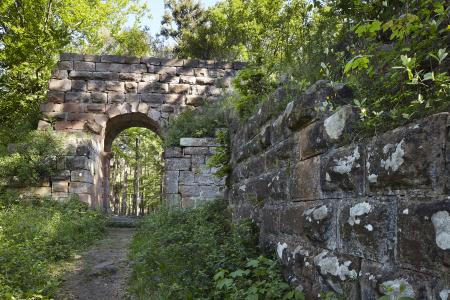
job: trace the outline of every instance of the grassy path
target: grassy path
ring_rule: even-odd
[[[86,251],[77,256],[73,262],[67,267],[63,282],[60,290],[57,295],[56,299],[69,300],[104,300],[126,299],[127,281],[131,272],[127,255],[128,246],[134,233],[135,228],[126,228],[112,227],[107,229],[107,233],[106,237],[95,244]]]

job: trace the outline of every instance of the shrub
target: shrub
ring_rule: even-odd
[[[183,112],[170,123],[165,140],[164,141],[165,146],[178,146],[180,138],[185,137],[214,137],[216,129],[226,127],[226,119],[228,106],[227,97],[213,102],[207,102],[201,107]]]
[[[133,269],[130,286],[131,292],[139,299],[220,299],[228,293],[219,289],[214,279],[214,275],[223,270],[237,270],[245,267],[249,259],[258,258],[257,243],[254,231],[250,223],[245,222],[239,225],[232,224],[230,212],[225,201],[217,200],[206,204],[200,208],[188,210],[161,210],[150,215],[143,221],[139,230],[135,236],[131,248],[131,258],[133,262]],[[272,275],[276,272],[281,279],[278,270],[274,263],[270,267],[261,263],[260,268],[270,269],[266,275],[260,274],[260,279],[265,278],[268,286],[272,284]],[[246,284],[238,284],[243,288],[247,288]],[[278,280],[273,283],[279,285]]]
[[[14,144],[13,153],[0,156],[0,186],[9,185],[31,186],[39,183],[43,179],[51,177],[56,171],[56,159],[64,154],[64,148],[61,141],[56,135],[49,131],[33,131],[28,134],[22,143]]]
[[[14,199],[7,199],[3,198],[0,207],[0,299],[26,299],[51,297],[58,285],[58,279],[52,272],[52,266],[59,261],[69,258],[75,251],[83,248],[103,234],[105,223],[104,217],[97,212],[90,210],[87,205],[74,198],[64,202],[58,202],[50,200],[27,200],[21,199],[20,203]]]

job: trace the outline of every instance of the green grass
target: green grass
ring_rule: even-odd
[[[71,199],[64,203],[48,200],[24,200],[18,201],[10,195],[1,194],[0,199],[0,299],[48,299],[52,297],[59,283],[59,279],[53,270],[56,265],[70,258],[76,251],[84,248],[103,235],[105,226],[105,218],[97,212],[90,210],[87,206],[76,199]]]

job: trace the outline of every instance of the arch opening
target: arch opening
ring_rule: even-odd
[[[162,177],[163,167],[161,130],[159,124],[144,113],[135,112],[116,116],[107,121],[104,136],[101,175],[102,179],[103,211],[117,215],[128,215],[137,216],[147,213],[162,202]]]

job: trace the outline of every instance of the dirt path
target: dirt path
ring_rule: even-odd
[[[78,256],[68,269],[60,290],[56,298],[58,300],[105,300],[126,299],[126,293],[127,281],[130,274],[130,268],[127,253],[128,247],[134,232],[134,228],[121,228],[113,227],[109,229],[106,237]]]

